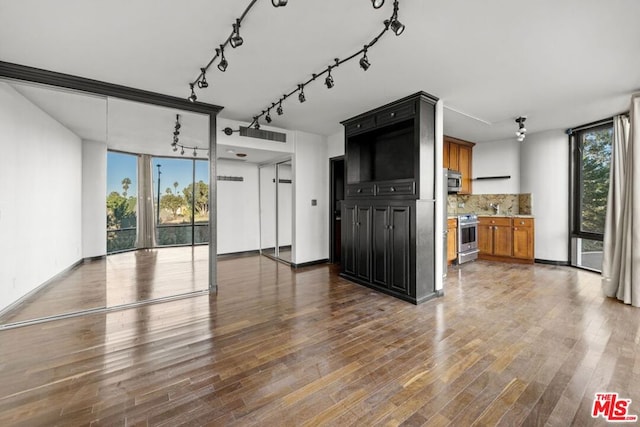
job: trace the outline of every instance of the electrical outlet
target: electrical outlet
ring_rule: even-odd
[[[311,202],[311,206],[317,206],[317,199],[312,199]]]
[[[460,202],[459,204],[458,202],[458,206],[459,208],[463,208],[465,207],[465,203],[464,202]]]

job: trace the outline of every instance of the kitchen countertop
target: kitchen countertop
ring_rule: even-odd
[[[534,218],[534,215],[524,214],[497,214],[499,215],[493,214],[478,214],[478,217],[487,217],[508,218]],[[448,214],[447,217],[449,219],[457,219],[459,215],[465,215],[463,214]]]

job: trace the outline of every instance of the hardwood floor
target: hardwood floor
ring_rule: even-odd
[[[570,268],[539,265],[513,265],[481,261],[450,269],[443,297],[415,306],[340,279],[334,266],[323,265],[296,270],[262,256],[219,261],[219,291],[215,294],[0,331],[0,425],[262,425],[426,425],[433,426],[502,425],[605,425],[604,420],[590,417],[595,392],[610,391],[632,400],[630,413],[640,415],[640,311],[601,296],[598,275]]]
[[[105,258],[85,263],[57,277],[36,293],[28,297],[16,307],[0,317],[0,325],[95,309],[107,308],[202,290],[206,290],[208,286],[208,246],[194,246],[142,250],[110,255]]]

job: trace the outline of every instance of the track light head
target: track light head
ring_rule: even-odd
[[[267,123],[271,123],[272,121],[272,119],[270,115],[270,108],[269,110],[268,108],[267,113],[265,117],[265,120]]]
[[[233,34],[231,38],[230,39],[230,45],[234,48],[235,48],[242,45],[243,43],[243,39],[240,35],[239,33],[240,23],[240,19],[236,19],[236,24],[233,24]]]
[[[217,67],[220,71],[225,72],[228,66],[228,63],[224,55],[224,46],[220,44],[220,48],[215,50],[220,54],[221,58],[221,59]]]
[[[384,2],[384,0],[371,0],[373,8],[376,9],[378,9],[383,6]]]
[[[288,0],[272,0],[272,5],[275,7],[286,6]]]
[[[306,98],[304,92],[304,85],[301,84],[298,86],[300,91],[298,98],[300,103],[304,103],[306,100]]]
[[[190,95],[187,100],[193,103],[197,100],[197,97],[194,91],[194,84],[192,83],[190,83],[191,94]]]
[[[327,76],[325,79],[325,84],[328,89],[330,89],[334,87],[334,80],[331,74],[331,70],[329,67],[329,71]]]
[[[201,68],[202,77],[197,83],[198,87],[202,89],[207,88],[209,87],[208,83],[206,79],[206,70],[205,68]]]
[[[176,145],[173,146],[173,151],[176,152],[177,152],[178,149]]]
[[[193,155],[195,158],[197,155],[197,148],[198,147],[194,148]]]
[[[184,152],[184,147],[181,147],[181,153],[179,154],[184,155],[185,151]]]
[[[256,117],[254,117],[255,124],[254,127],[257,131],[258,130],[260,129],[260,126],[257,115]]]
[[[279,101],[278,106],[276,110],[276,112],[279,116],[282,115],[283,115],[283,109],[281,103],[281,101]]]
[[[405,30],[405,26],[396,18],[394,18],[390,23],[390,28],[395,34],[397,36],[401,35],[404,31]]]
[[[370,63],[367,56],[367,46],[365,46],[364,50],[364,54],[362,58],[360,59],[359,63],[361,68],[365,71],[370,67]]]

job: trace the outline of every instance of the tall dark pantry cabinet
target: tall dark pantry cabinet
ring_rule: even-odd
[[[438,99],[424,92],[420,92],[344,121],[345,139],[346,194],[342,209],[342,276],[351,280],[416,304],[423,302],[435,296],[435,105]]]

